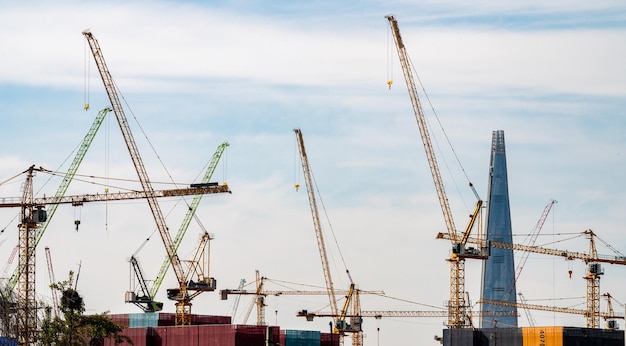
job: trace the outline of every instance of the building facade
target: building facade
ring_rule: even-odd
[[[512,229],[508,185],[504,130],[493,131],[489,175],[487,209],[486,232],[488,240],[512,243]],[[481,298],[487,300],[495,300],[516,302],[515,272],[514,255],[512,250],[492,248],[489,258],[483,262]],[[517,314],[495,317],[482,317],[480,324],[482,328],[518,327]],[[512,311],[516,312],[516,308],[482,304],[482,311]]]

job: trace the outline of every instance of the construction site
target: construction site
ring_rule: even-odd
[[[504,130],[493,129],[490,148],[479,156],[490,156],[482,178],[489,177],[485,199],[466,174],[465,188],[473,198],[469,215],[457,217],[435,153],[439,145],[434,143],[424,110],[421,80],[416,76],[395,16],[386,16],[395,56],[401,67],[405,85],[402,89],[404,100],[411,107],[419,136],[413,136],[425,155],[418,166],[427,166],[430,177],[428,203],[438,206],[426,225],[414,225],[423,233],[429,233],[430,243],[413,246],[445,249],[438,258],[422,258],[416,267],[437,263],[439,273],[443,262],[449,272],[444,283],[433,280],[421,284],[437,287],[441,301],[423,303],[418,285],[412,297],[396,298],[392,282],[378,282],[379,286],[362,285],[362,280],[377,273],[350,269],[353,259],[343,254],[358,255],[364,240],[346,236],[338,253],[330,254],[329,248],[339,244],[330,222],[309,158],[334,154],[314,145],[305,145],[304,129],[296,128],[288,135],[295,148],[297,178],[290,188],[300,193],[297,216],[306,215],[307,230],[282,230],[295,235],[274,238],[272,248],[265,251],[266,256],[283,265],[305,258],[314,269],[298,267],[286,281],[270,279],[263,274],[273,268],[254,268],[254,278],[241,279],[238,286],[214,276],[214,265],[227,267],[228,263],[261,264],[260,260],[237,252],[224,253],[212,246],[216,218],[223,224],[242,215],[227,213],[217,205],[239,194],[246,196],[245,187],[218,175],[227,166],[226,155],[232,141],[214,142],[217,147],[199,175],[186,181],[172,178],[170,174],[182,174],[177,168],[154,177],[151,169],[160,159],[143,159],[152,145],[138,145],[136,138],[151,136],[129,124],[136,117],[120,92],[105,59],[107,42],[102,47],[90,29],[83,32],[90,62],[97,69],[99,93],[107,94],[103,105],[85,101],[84,108],[100,107],[92,124],[80,141],[68,168],[52,169],[34,164],[1,180],[0,199],[4,229],[15,228],[18,236],[10,253],[2,252],[2,324],[0,328],[0,345],[40,345],[45,308],[53,319],[64,320],[63,298],[53,286],[71,270],[75,280],[69,282],[80,294],[86,291],[83,285],[95,285],[128,308],[110,307],[104,315],[122,328],[121,334],[137,346],[211,345],[228,346],[337,346],[346,344],[380,346],[381,321],[388,319],[441,324],[440,333],[432,337],[432,344],[449,346],[534,345],[557,346],[590,345],[625,345],[624,331],[619,328],[625,317],[625,306],[608,291],[622,288],[600,286],[607,265],[618,268],[626,264],[626,256],[601,236],[603,231],[582,228],[577,233],[583,248],[559,247],[559,242],[537,242],[558,200],[548,200],[531,232],[526,232],[522,243],[514,241],[509,192],[509,183]],[[572,290],[583,287],[584,307],[560,306],[557,299],[540,305],[529,302],[519,288],[524,278],[522,271],[531,255],[568,262]],[[73,246],[92,252],[120,234],[135,232],[144,242],[112,241],[116,246],[95,262],[124,261],[130,270],[113,277],[103,273],[102,283],[83,283],[80,270],[91,270],[84,263],[75,268],[58,268],[54,259],[64,256],[41,241],[66,226],[72,217]],[[106,154],[124,161],[111,169],[111,174],[101,178],[82,165],[102,125],[113,121],[112,131],[121,133],[119,151]],[[98,216],[105,215],[107,234],[100,243],[80,244],[80,238],[94,225],[88,220],[96,208]],[[538,325],[532,316],[535,311],[571,316],[584,322],[584,327],[554,324]],[[207,296],[228,305],[232,314],[207,313]],[[297,285],[307,271],[319,272],[323,285]],[[247,232],[236,241],[252,244],[275,233]],[[122,224],[107,217],[128,208],[134,214],[130,224]],[[278,301],[289,299],[301,309],[286,311]],[[108,336],[97,345],[129,344]],[[283,312],[300,321],[281,326]],[[403,261],[401,253],[397,258],[387,258],[389,271],[394,272],[394,262]],[[273,205],[262,203],[247,213],[260,213]],[[54,217],[72,209],[63,226]],[[111,281],[122,281],[127,290],[119,293]],[[90,301],[86,301],[86,316],[101,313],[89,309]],[[479,285],[480,292],[471,292],[477,301],[472,303],[469,291]],[[287,246],[298,255],[284,258]],[[150,225],[134,223],[134,219],[149,219]],[[585,268],[584,274],[574,271],[574,263]],[[258,226],[260,230],[274,229],[274,225]],[[385,238],[388,230],[382,229],[378,237]],[[215,215],[202,208],[216,208]],[[387,240],[369,238],[374,243]],[[368,304],[370,297],[379,303]],[[180,154],[180,160],[192,159]]]

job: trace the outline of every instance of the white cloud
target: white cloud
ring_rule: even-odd
[[[100,43],[109,67],[130,106],[126,111],[151,179],[156,182],[170,179],[160,166],[162,161],[177,182],[193,179],[223,140],[231,144],[215,176],[231,185],[233,196],[205,196],[198,218],[217,237],[212,243],[212,271],[220,288],[235,288],[243,277],[252,282],[255,268],[271,278],[324,285],[305,188],[296,193],[292,186],[300,174],[292,129],[299,126],[303,131],[311,164],[345,261],[359,287],[438,307],[448,298],[448,243],[433,238],[445,228],[397,58],[393,55],[394,87],[387,91],[387,23],[382,14],[371,15],[388,4],[369,4],[362,14],[322,11],[290,17],[225,8],[215,9],[200,5],[131,3],[95,4],[76,3],[8,6],[0,13],[0,40],[6,53],[0,56],[2,119],[5,145],[0,153],[3,180],[35,164],[56,170],[83,136],[96,112],[107,102],[91,58],[91,111],[82,111],[85,49],[81,31],[89,27]],[[555,219],[547,233],[578,232],[590,227],[622,250],[624,166],[623,112],[626,81],[620,72],[626,55],[623,28],[523,28],[523,21],[512,26],[470,21],[467,17],[507,15],[521,5],[483,2],[466,7],[459,3],[393,4],[410,55],[459,158],[481,195],[485,199],[491,130],[503,129],[506,134],[514,233],[529,232],[549,198],[559,199]],[[129,278],[126,260],[156,227],[144,202],[87,205],[80,209],[61,207],[42,244],[51,246],[58,280],[82,261],[80,289],[92,311],[137,311],[122,302]],[[79,173],[103,176],[108,149],[110,176],[134,179],[136,175],[111,113],[109,125],[103,125]],[[433,137],[443,149],[437,155],[459,229],[474,199],[423,97]],[[551,265],[550,280],[529,275],[521,288],[528,299],[543,298],[552,289],[582,296],[585,290],[579,265],[574,279],[567,279],[567,262],[532,257],[527,274]],[[374,325],[380,322],[382,343],[400,343],[418,332],[426,343],[443,329],[442,320],[390,320],[366,321],[367,345],[377,336]],[[325,307],[326,297],[314,300],[273,298],[267,319],[275,309],[282,326],[295,329],[316,328],[326,332],[328,320],[307,324],[293,317],[297,309]],[[593,8],[601,10],[615,5],[579,2],[574,4],[527,5],[523,13],[540,15]],[[139,257],[148,276],[154,276],[165,254],[157,234]],[[229,315],[231,301],[221,302],[216,294],[204,294],[194,306],[196,312]],[[7,255],[18,232],[11,220],[16,210],[2,210],[0,223],[9,225],[0,237],[2,253]],[[467,285],[473,301],[479,300],[480,264],[468,263]],[[192,225],[180,254],[189,254],[200,228]],[[1,196],[20,196],[20,181],[0,187]],[[370,298],[363,309],[376,310],[395,304]],[[70,189],[75,194],[102,187],[75,182]],[[619,278],[617,267],[603,279],[603,287],[618,287],[609,277]],[[39,294],[47,294],[45,270],[39,270]],[[175,229],[182,211],[175,211],[167,223]],[[341,268],[336,273],[338,288],[347,283]],[[582,326],[584,318],[568,316],[566,322]],[[135,115],[150,141],[149,145],[134,121]],[[162,210],[175,209],[173,201],[163,201]],[[73,230],[76,218],[82,219],[78,234]],[[422,306],[407,305],[406,310],[425,310]],[[45,268],[44,256],[39,256],[38,268]],[[164,286],[176,284],[171,273]],[[45,191],[50,195],[56,186],[51,182]],[[167,311],[174,311],[162,292]]]

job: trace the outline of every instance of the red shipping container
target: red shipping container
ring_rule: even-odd
[[[198,326],[185,325],[187,326],[179,326],[171,327],[167,328],[167,337],[165,338],[166,342],[163,346],[198,346],[199,339],[198,334]]]
[[[146,328],[126,328],[119,334],[129,337],[133,342],[134,346],[148,346],[147,342],[148,336],[150,331]],[[115,346],[115,342],[113,338],[108,338],[104,340],[103,346]],[[120,345],[131,345],[125,342]]]
[[[235,337],[236,327],[233,325],[202,325],[198,327],[199,345],[204,345],[235,346]]]
[[[326,333],[321,333],[320,336],[320,346],[339,346],[340,337],[336,334]]]
[[[127,314],[107,314],[106,317],[107,317],[117,324],[123,327],[128,327],[129,325],[129,315]]]

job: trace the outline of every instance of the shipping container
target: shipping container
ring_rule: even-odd
[[[525,337],[523,335],[522,329],[518,328],[484,328],[476,331],[474,340],[480,340],[478,344],[474,345],[496,346],[496,345],[519,346],[527,346]],[[540,343],[531,343],[532,346],[543,345]]]
[[[176,326],[167,328],[167,337],[165,338],[166,342],[163,346],[199,346],[199,339],[198,326],[188,325],[183,326]]]
[[[475,343],[474,338],[475,340],[475,334],[474,330],[468,329],[443,329],[443,342],[444,346],[469,346],[480,345],[479,343]],[[479,338],[480,335],[476,335]]]
[[[13,338],[4,337],[0,337],[0,346],[18,346],[18,344],[17,339]]]
[[[523,337],[523,346],[532,346],[536,345],[553,346],[559,346],[563,345],[563,327],[555,326],[549,326],[545,327],[525,327],[521,328]]]
[[[235,346],[235,335],[236,327],[233,325],[202,325],[198,327],[199,345],[212,345]]]
[[[624,346],[624,331],[618,330],[597,329],[583,328],[563,327],[563,345],[568,346]]]
[[[118,334],[129,337],[133,342],[134,346],[148,346],[148,342],[147,342],[150,331],[149,328],[127,328]],[[112,338],[108,338],[104,340],[103,346],[115,346],[115,340]],[[125,342],[120,345],[128,345],[130,344]]]
[[[281,335],[281,345],[286,346],[320,346],[320,331],[292,330],[285,330]]]
[[[129,315],[127,314],[107,314],[106,316],[114,322],[119,325],[123,327],[129,327]]]
[[[265,346],[270,345],[293,346],[340,346],[340,338],[337,334],[323,333],[318,331],[296,330],[281,331],[278,326],[234,325],[221,322],[229,322],[230,317],[197,315],[193,318],[199,323],[210,323],[205,324],[178,326],[160,324],[173,322],[175,315],[167,313],[158,313],[145,317],[140,314],[133,314],[111,315],[111,319],[115,321],[128,321],[128,324],[154,324],[155,320],[158,321],[158,326],[127,327],[121,334],[130,337],[136,346]],[[114,341],[110,338],[105,340],[103,346],[114,346]],[[128,346],[124,342],[122,346]]]
[[[534,346],[538,345],[545,346],[624,346],[624,331],[614,330],[552,326],[547,326],[545,327],[501,328],[487,328],[471,330],[469,329],[445,329],[443,332],[443,344],[446,346],[493,346],[497,345],[518,346]]]
[[[158,326],[159,317],[158,313],[134,313],[132,314],[128,314],[128,327],[132,328],[141,327],[154,327]]]
[[[340,342],[338,335],[329,333],[321,333],[320,336],[320,346],[339,346]]]

